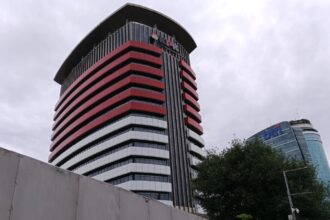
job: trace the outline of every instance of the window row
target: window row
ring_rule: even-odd
[[[106,136],[104,136],[92,142],[88,145],[86,145],[83,147],[74,152],[59,163],[58,162],[57,166],[61,166],[63,164],[67,161],[81,153],[92,148],[109,139],[114,137],[116,134],[116,136],[120,134],[125,133],[125,131],[117,130],[113,132],[112,132]],[[94,132],[90,135],[92,135],[100,130],[101,130],[110,125],[125,119],[126,118],[133,116],[135,116],[147,118],[162,120],[164,120],[164,117],[162,117],[154,115],[150,115],[142,113],[137,113],[132,112],[123,117],[116,119],[113,121],[109,122],[98,128],[94,130]],[[87,135],[86,139],[88,137]]]
[[[118,104],[115,106],[111,106],[111,107],[107,109],[103,109],[103,110],[98,112],[93,115],[89,116],[90,117],[85,119],[87,120],[78,119],[71,124],[68,123],[63,129],[64,130],[58,130],[53,132],[53,134],[52,138],[54,142],[57,141],[65,140],[65,138],[69,136],[78,130],[82,128],[81,127],[91,123],[94,121],[98,120],[106,114],[112,111],[116,111],[116,109],[120,109],[121,108],[125,105],[127,105],[131,102],[137,103],[141,103],[150,105],[158,107],[164,107],[164,104],[160,104],[150,101],[144,100],[140,100],[134,97],[128,97],[130,98],[122,101],[124,102],[120,103],[116,103]],[[74,123],[78,123],[76,122],[80,122],[71,128],[68,127]],[[122,118],[121,116],[117,116],[117,118]],[[99,129],[95,129],[96,132]],[[71,129],[67,131],[66,132],[67,129]],[[154,113],[149,113],[152,114]]]
[[[149,174],[128,174],[130,175],[121,176],[121,177],[106,181],[106,182],[116,185],[126,182],[131,181],[144,181],[163,182],[170,182],[170,176],[159,175]]]
[[[136,193],[143,196],[157,200],[172,200],[171,195],[171,193],[165,192],[156,192],[140,191],[133,191]]]
[[[134,141],[132,142],[118,145],[110,148],[98,154],[91,156],[93,157],[88,158],[88,160],[82,163],[80,163],[75,166],[68,169],[73,171],[77,169],[82,166],[86,165],[90,163],[106,156],[112,154],[130,147],[138,147],[151,148],[164,150],[168,150],[168,145],[164,144],[155,143],[151,143],[140,141]]]
[[[63,84],[62,83],[61,91],[61,95],[72,83],[76,79],[84,72],[92,66],[99,60],[107,54],[112,51],[119,46],[124,43],[129,39],[127,34],[128,30],[128,25],[124,25],[124,26],[120,28],[116,31],[113,33],[109,33],[109,35],[102,41],[97,45],[93,47],[93,48],[86,56],[82,58],[80,62],[74,67],[73,68]]]
[[[165,134],[165,130],[163,130],[141,127],[125,127],[120,129],[119,129],[111,133],[104,138],[96,142],[95,141],[93,145],[91,145],[78,153],[77,153],[73,156],[76,156],[98,145],[104,142],[114,138],[128,132],[133,131],[141,131],[150,133],[161,134]],[[95,130],[94,132],[96,132]]]
[[[119,46],[130,40],[133,40],[142,42],[149,43],[150,37],[153,32],[157,33],[159,36],[167,38],[170,37],[165,33],[151,27],[135,22],[130,22],[120,28],[113,33],[109,33],[107,37],[97,45],[85,56],[81,60],[71,71],[65,81],[62,85],[61,90],[62,95],[66,89],[84,72],[97,62],[99,60]],[[179,47],[179,52],[173,53],[173,51],[165,47],[163,48],[166,52],[185,60],[185,61],[189,63],[189,54],[181,44],[177,43]]]
[[[70,98],[71,101],[64,104],[59,108],[56,111],[54,118],[54,125],[53,130],[61,124],[68,116],[73,117],[70,115],[75,114],[74,118],[78,117],[84,113],[89,111],[102,103],[107,102],[111,99],[113,100],[108,107],[108,109],[117,107],[121,104],[133,99],[140,100],[144,101],[148,103],[163,106],[164,101],[162,98],[162,91],[159,91],[153,87],[148,87],[144,84],[132,84],[124,81],[122,87],[114,89],[113,88],[117,83],[111,83],[101,87],[97,88],[92,88],[92,90],[87,90],[96,84],[91,84],[80,93],[75,96]],[[130,91],[139,92],[138,95],[127,93]],[[141,92],[145,92],[142,96]],[[134,77],[135,75],[131,75]]]
[[[87,173],[84,175],[92,177],[100,174],[113,169],[123,166],[127,164],[134,163],[153,164],[158,165],[169,166],[169,160],[165,159],[144,158],[135,157],[131,157],[133,158],[130,158],[114,162],[101,167]]]

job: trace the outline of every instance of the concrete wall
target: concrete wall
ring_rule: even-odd
[[[122,189],[112,186],[112,185],[66,171],[34,159],[0,148],[0,219],[3,220],[171,220],[202,220],[202,218],[165,205],[157,201],[151,200]]]

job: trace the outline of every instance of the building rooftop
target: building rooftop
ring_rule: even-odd
[[[196,48],[196,44],[191,36],[182,26],[172,19],[161,13],[156,11],[139,5],[128,3],[123,6],[116,11],[108,17],[97,26],[84,38],[81,41],[73,50],[64,62],[56,74],[54,80],[61,85],[71,70],[81,59],[84,56],[98,43],[102,41],[109,33],[113,32],[122,26],[128,21],[133,21],[145,24],[151,26],[157,25],[157,29],[174,36],[177,41],[190,53]]]
[[[311,124],[311,122],[307,119],[301,119],[299,120],[293,120],[289,122],[291,124],[289,125],[303,124]]]

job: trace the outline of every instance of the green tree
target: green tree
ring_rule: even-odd
[[[236,218],[243,220],[246,220],[253,219],[252,215],[247,214],[243,213],[241,214],[236,216]]]
[[[265,220],[280,219],[287,219],[290,210],[282,171],[306,166],[302,161],[293,160],[288,158],[257,140],[249,142],[242,142],[235,140],[230,148],[224,150],[220,153],[210,152],[204,161],[197,166],[198,172],[197,178],[193,180],[193,184],[196,190],[196,195],[211,220],[220,219],[222,220],[233,219],[243,213],[253,216],[253,219]],[[307,168],[296,172],[287,173],[291,193],[311,192],[310,193],[293,196],[293,202],[295,207],[299,208],[301,218],[313,219],[318,220],[329,219],[330,215],[327,212],[330,208],[329,204],[325,198],[329,193],[329,189],[316,180],[315,169],[308,164]]]

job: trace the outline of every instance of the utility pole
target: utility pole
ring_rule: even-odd
[[[288,170],[283,171],[283,174],[285,182],[287,193],[288,198],[291,212],[292,216],[292,220],[296,220],[296,208],[294,208],[291,195],[289,187],[287,178],[286,173],[289,172],[297,171],[300,170],[308,168],[306,167],[301,167],[303,168],[299,168]],[[299,192],[298,194],[300,194]]]
[[[289,187],[286,175],[286,171],[283,171],[283,174],[285,182],[287,192],[289,203],[292,216],[292,220],[296,220],[295,212],[293,206],[293,204],[291,196]]]

